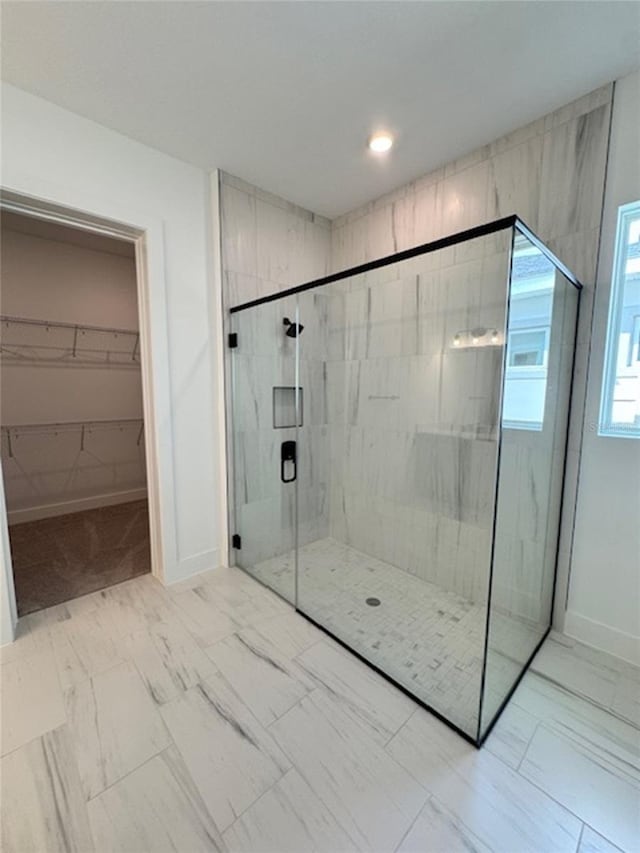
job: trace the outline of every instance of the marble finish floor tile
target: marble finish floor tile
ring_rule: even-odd
[[[65,690],[111,668],[118,662],[123,663],[124,659],[112,636],[112,624],[107,613],[101,609],[80,614],[75,618],[55,622],[49,626],[49,633],[60,676],[61,685]],[[32,614],[31,619],[39,614]]]
[[[243,626],[242,620],[233,618],[227,613],[216,606],[214,596],[202,585],[192,589],[172,594],[172,600],[175,604],[178,617],[203,648],[213,644],[233,634]]]
[[[446,810],[434,797],[430,797],[414,823],[397,849],[397,853],[465,853],[491,853],[491,848],[485,844],[467,827],[453,815]]]
[[[332,851],[401,849],[421,851],[490,850],[502,853],[576,853],[580,837],[580,853],[635,853],[633,823],[629,829],[630,793],[640,772],[640,728],[635,721],[637,668],[559,636],[546,643],[543,660],[548,677],[528,671],[482,751],[476,751],[422,708],[411,713],[413,703],[320,630],[239,569],[219,569],[165,589],[149,574],[20,619],[18,643],[1,651],[3,757],[1,767],[4,846],[7,852],[76,850],[88,853],[146,853],[157,850]],[[286,671],[286,675],[234,643],[240,635]],[[232,648],[225,677],[208,652]],[[390,647],[401,650],[403,640],[390,632]],[[279,715],[267,728],[256,717],[271,719],[274,707]],[[269,711],[261,710],[261,696],[268,698]],[[405,628],[401,612],[395,629]]]
[[[365,724],[373,737],[384,746],[416,709],[416,703],[371,669],[363,667],[355,657],[335,644],[330,645],[323,640],[298,656],[297,661],[304,670],[335,699]]]
[[[0,669],[1,688],[0,699],[0,754],[4,755],[38,737],[66,723],[63,696],[52,649],[46,649],[2,665]]]
[[[51,645],[48,627],[48,619],[63,618],[71,618],[68,609],[64,606],[51,608],[29,617],[23,617],[18,620],[14,642],[0,646],[0,665],[14,662],[34,654],[39,651],[51,651]],[[38,623],[31,621],[35,615],[41,617]],[[50,616],[54,611],[60,611],[62,608],[63,612]]]
[[[222,612],[226,612],[235,620],[246,626],[252,626],[264,620],[282,615],[290,611],[290,605],[279,596],[261,584],[239,590],[235,583],[213,582],[204,585],[204,589],[211,592],[211,599]]]
[[[89,802],[88,811],[96,851],[134,851],[142,853],[169,853],[173,851],[187,851],[191,853],[207,853],[226,849],[217,829],[189,776],[175,747],[170,747]]]
[[[263,725],[267,726],[280,717],[316,686],[297,664],[286,659],[259,633],[254,629],[247,628],[208,648],[207,654],[248,708]]]
[[[71,742],[66,725],[63,725],[35,739],[0,760],[0,802],[2,849],[8,853],[41,853],[45,851],[68,851],[72,853],[89,853],[94,850],[86,811],[85,800]]]
[[[640,837],[640,771],[630,766],[623,768],[590,748],[588,743],[567,738],[541,724],[537,730],[528,748],[520,768],[520,773],[559,802],[563,802],[575,814],[614,844],[627,851],[637,850]]]
[[[179,621],[174,619],[173,621],[159,622],[149,626],[147,630],[139,631],[124,639],[122,647],[135,665],[154,702],[160,705],[177,698],[181,693],[196,686],[204,679],[216,672],[216,668],[205,652]]]
[[[582,835],[577,853],[621,853],[620,849],[612,844],[600,835],[592,830],[589,826],[585,825],[583,829]]]
[[[339,703],[320,689],[303,700],[271,726],[271,731],[280,745],[317,795],[352,839],[357,849],[383,851],[394,850],[426,801],[427,791],[366,733],[364,729],[342,710]]]
[[[585,745],[596,755],[613,764],[624,772],[640,772],[640,728],[593,703],[589,702],[533,673],[529,672],[515,693],[510,708],[521,708],[548,728],[569,739]]]
[[[536,853],[550,851],[572,853],[576,850],[582,824],[573,814],[490,753],[470,746],[434,717],[419,709],[388,745],[387,751],[420,782],[456,820],[463,824],[490,849]]]
[[[536,729],[540,721],[538,717],[518,705],[514,702],[510,702],[507,706],[484,744],[484,748],[513,768],[517,770]]]
[[[353,841],[338,824],[329,810],[315,794],[297,770],[293,769],[288,772],[238,819],[224,834],[224,840],[230,853],[302,853],[307,850],[319,853],[337,853],[356,849]]]
[[[188,769],[211,815],[220,831],[226,829],[292,766],[272,737],[251,714],[221,675],[216,675],[183,694],[180,698],[161,707],[161,713]]]
[[[94,797],[168,746],[171,741],[157,710],[133,664],[127,661],[69,689],[65,695],[67,716],[70,731],[77,757],[81,780],[87,799]]]
[[[276,648],[287,658],[293,658],[305,651],[319,641],[326,638],[325,634],[310,623],[307,619],[288,608],[287,612],[260,622],[256,627],[257,632]]]
[[[610,707],[613,702],[621,668],[616,659],[565,638],[561,641],[551,636],[536,656],[531,667],[532,671],[537,673],[571,691],[604,707]]]

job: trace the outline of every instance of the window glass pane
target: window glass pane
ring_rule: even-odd
[[[546,352],[546,344],[547,336],[544,329],[532,331],[515,331],[510,333],[509,340],[509,364],[513,366],[543,365]]]
[[[629,437],[640,437],[640,201],[620,208],[619,214],[612,282],[600,423],[599,434]]]

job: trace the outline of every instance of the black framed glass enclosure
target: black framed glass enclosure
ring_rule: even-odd
[[[231,481],[236,564],[284,597],[303,614],[479,746],[550,629],[580,284],[516,216],[510,217],[231,309],[232,353]]]

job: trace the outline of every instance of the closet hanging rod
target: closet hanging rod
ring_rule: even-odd
[[[2,425],[2,430],[23,431],[35,431],[42,430],[43,432],[60,431],[66,429],[80,428],[84,427],[88,429],[93,428],[108,427],[123,427],[142,424],[144,418],[125,418],[123,419],[103,419],[72,421],[49,422],[37,423],[26,423]]]
[[[115,327],[108,327],[79,323],[70,323],[59,321],[52,321],[19,317],[6,315],[0,315],[0,323],[14,323],[49,328],[60,328],[84,331],[137,336],[140,331],[133,329],[126,329]]]
[[[144,418],[106,418],[102,420],[86,421],[57,421],[53,423],[29,424],[7,424],[2,426],[2,432],[42,434],[61,432],[71,432],[75,430],[124,429],[128,427],[144,425]]]
[[[140,446],[144,433],[144,421],[141,417],[134,419],[107,419],[87,421],[76,421],[51,423],[6,425],[1,427],[2,434],[6,434],[6,444],[8,458],[14,458],[14,442],[23,435],[57,435],[61,433],[67,433],[80,432],[80,451],[85,451],[85,434],[102,429],[125,429],[129,427],[138,426],[136,445]]]
[[[60,433],[80,432],[81,442],[80,450],[84,449],[85,434],[94,430],[123,429],[136,426],[138,430],[136,444],[139,446],[143,438],[144,432],[144,418],[131,418],[129,419],[106,419],[62,422],[3,425],[0,430],[7,436],[8,457],[13,457],[13,441],[23,435],[56,435]]]

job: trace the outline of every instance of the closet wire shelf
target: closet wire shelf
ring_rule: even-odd
[[[80,367],[84,366],[128,368],[140,369],[140,335],[136,330],[59,322],[0,315],[0,356],[4,364],[31,364]]]
[[[85,443],[88,436],[97,431],[136,429],[136,445],[140,446],[144,438],[144,422],[142,418],[132,419],[110,419],[44,423],[23,424],[2,426],[2,458],[14,458],[17,443],[22,437],[31,436],[57,436],[74,432],[79,432],[79,451],[86,450]]]

